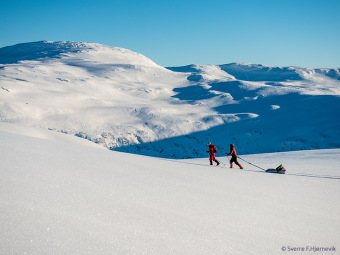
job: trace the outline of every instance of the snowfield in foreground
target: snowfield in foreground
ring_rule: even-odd
[[[288,171],[286,175],[266,173],[241,161],[246,170],[232,169],[208,165],[208,159],[189,159],[185,160],[163,159],[117,152],[82,146],[77,144],[36,138],[0,131],[0,157],[1,161],[0,182],[0,226],[1,254],[163,254],[286,254],[281,249],[316,248],[333,248],[337,251],[317,252],[291,252],[295,254],[340,254],[340,173],[339,169],[340,149],[274,153],[241,156],[246,160],[264,168],[275,167],[282,163]],[[220,157],[225,164],[228,159]]]
[[[203,157],[207,142],[210,141],[219,147],[218,155],[222,156],[232,142],[236,144],[239,153],[246,154],[317,149],[340,148],[340,68],[273,67],[257,64],[236,63],[221,65],[192,65],[180,67],[161,67],[143,55],[126,49],[92,43],[70,42],[53,42],[41,41],[0,48],[0,121],[53,130],[82,137],[112,150],[166,158],[196,158]]]

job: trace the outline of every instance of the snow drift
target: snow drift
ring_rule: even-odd
[[[282,254],[282,248],[315,247],[336,248],[336,252],[328,252],[323,254],[338,254],[340,221],[340,196],[339,149],[276,153],[242,156],[247,160],[267,168],[282,164],[289,170],[286,175],[266,173],[248,164],[245,171],[209,166],[206,159],[170,160],[109,151],[57,141],[45,140],[0,131],[0,156],[1,160],[0,183],[0,222],[1,254],[195,254]],[[225,163],[227,158],[218,158]]]
[[[207,141],[211,141],[219,148],[218,155],[223,155],[228,149],[230,143],[235,143],[240,154],[329,148],[340,148],[339,114],[340,106],[340,83],[339,69],[322,68],[318,69],[295,67],[273,67],[253,64],[197,65],[163,68],[141,54],[120,48],[91,43],[65,42],[51,42],[43,41],[0,48],[0,121],[53,130],[81,137],[113,150],[142,154],[160,157],[187,158],[204,156]]]

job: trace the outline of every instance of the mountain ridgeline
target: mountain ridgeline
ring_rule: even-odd
[[[340,68],[274,67],[256,64],[234,63],[222,65],[192,65],[180,67],[161,67],[143,55],[126,49],[91,43],[41,41],[0,48],[0,121],[44,128],[82,137],[112,150],[166,158],[183,158],[206,157],[206,145],[209,140],[218,148],[217,157],[228,151],[230,142],[236,145],[238,154],[246,154],[301,150],[335,148],[340,148]]]

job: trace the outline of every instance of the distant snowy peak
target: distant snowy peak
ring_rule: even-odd
[[[126,64],[160,67],[151,60],[140,53],[135,52],[122,48],[102,45],[97,43],[76,42],[66,41],[55,42],[45,41],[41,41],[37,42],[24,43],[0,48],[0,64],[12,64],[27,60],[36,61],[50,60],[55,58],[76,57],[80,54],[83,59],[98,61],[105,63]]]
[[[279,82],[288,81],[296,81],[315,76],[317,77],[321,76],[325,76],[333,79],[340,80],[340,68],[319,68],[319,69],[300,67],[291,66],[285,67],[276,67],[258,64],[240,63],[231,63],[218,66],[224,71],[235,77],[237,79],[247,81],[281,81]]]
[[[191,73],[190,79],[194,81],[199,81],[203,79],[208,79],[212,80],[217,79],[237,80],[253,82],[279,82],[308,80],[321,77],[330,78],[336,80],[340,80],[340,68],[319,68],[317,69],[311,68],[290,66],[284,67],[269,66],[260,64],[240,63],[229,63],[231,64],[215,65],[194,65],[196,64],[178,67],[166,67],[170,70],[176,72],[184,72]]]
[[[67,53],[78,52],[85,49],[93,49],[98,45],[88,43],[66,42],[58,42],[40,41],[38,42],[23,43],[10,46],[0,48],[0,64],[12,64],[20,61],[29,60],[37,60],[41,59],[46,58],[60,57],[62,53]]]
[[[19,53],[28,54],[40,51],[60,50],[64,50],[76,48],[80,49],[85,48],[96,48],[100,46],[99,44],[93,43],[74,42],[66,41],[55,42],[47,41],[39,41],[37,42],[33,42],[17,44],[16,45],[0,48],[0,54],[15,54]]]

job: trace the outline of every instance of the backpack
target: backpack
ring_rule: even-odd
[[[214,153],[218,152],[217,151],[215,144],[213,148]]]
[[[282,164],[276,168],[276,171],[286,171],[286,170],[282,165]]]

